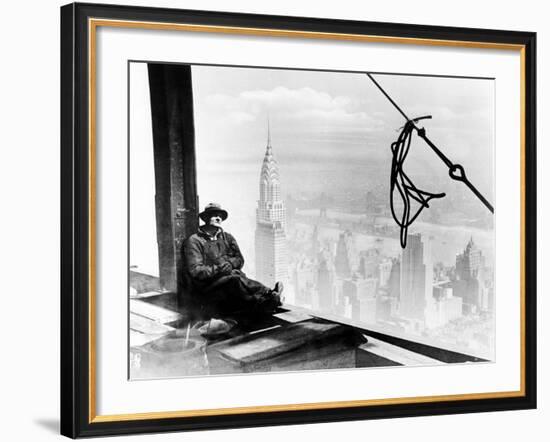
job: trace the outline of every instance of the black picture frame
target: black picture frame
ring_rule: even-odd
[[[61,8],[61,395],[61,434],[72,438],[124,434],[231,428],[447,414],[536,408],[536,118],[536,33],[385,23],[244,14],[158,8],[72,3]],[[89,18],[145,22],[176,23],[261,29],[272,29],[318,33],[347,34],[490,44],[519,45],[523,50],[524,112],[523,229],[524,233],[523,274],[522,286],[524,293],[523,394],[512,397],[500,397],[460,400],[420,401],[397,404],[291,410],[191,417],[159,417],[102,421],[94,419],[94,403],[89,391],[95,387],[90,375],[90,291],[90,257],[95,252],[89,238],[91,190],[89,177],[90,165],[88,142],[90,138],[89,65]]]

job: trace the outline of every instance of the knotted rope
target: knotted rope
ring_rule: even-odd
[[[391,144],[392,156],[392,165],[390,183],[390,205],[393,218],[400,227],[400,241],[402,248],[406,247],[408,227],[414,222],[424,208],[428,207],[431,199],[444,197],[446,193],[432,193],[418,189],[403,171],[403,165],[410,148],[413,130],[415,130],[418,136],[424,140],[448,168],[449,176],[453,179],[464,183],[493,214],[494,208],[488,201],[468,179],[462,165],[454,163],[444,155],[442,151],[426,136],[425,128],[420,128],[415,124],[422,119],[431,119],[431,116],[425,116],[413,119],[409,118],[370,74],[365,73],[405,119],[406,123],[401,132],[397,141]],[[394,197],[396,188],[401,197],[403,205],[403,211],[401,218],[397,216],[394,203]],[[418,210],[411,217],[411,198],[420,204]]]
[[[408,121],[403,128],[396,142],[391,144],[392,156],[392,162],[390,180],[390,205],[393,218],[400,227],[400,241],[402,248],[406,247],[408,227],[416,220],[424,208],[428,208],[430,199],[445,197],[445,193],[432,193],[418,189],[403,170],[404,163],[410,149],[414,126],[412,122]],[[396,212],[395,202],[396,190],[401,198],[403,209],[400,217]],[[417,201],[420,205],[412,216],[411,203],[411,199]],[[426,118],[432,118],[427,116],[416,119],[415,121]]]

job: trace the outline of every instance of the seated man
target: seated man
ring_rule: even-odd
[[[211,202],[199,216],[205,223],[199,228],[197,233],[192,235],[185,241],[183,249],[185,263],[191,294],[200,310],[199,315],[203,317],[221,316],[242,313],[256,314],[273,312],[281,303],[281,296],[284,287],[280,281],[276,283],[274,289],[270,289],[259,282],[248,278],[242,270],[244,259],[234,237],[221,229],[221,223],[228,218],[228,213],[217,204]]]

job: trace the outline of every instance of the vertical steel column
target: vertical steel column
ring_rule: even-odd
[[[195,144],[191,66],[187,65],[176,65],[148,64],[153,133],[155,181],[155,200],[160,280],[161,287],[173,291],[179,290],[182,276],[181,247],[186,237],[195,232],[198,224],[195,153]]]

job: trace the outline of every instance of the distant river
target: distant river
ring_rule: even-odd
[[[448,226],[417,221],[409,229],[409,234],[420,233],[424,236],[427,235],[432,237],[432,259],[434,263],[441,261],[448,266],[455,264],[457,254],[462,252],[471,237],[476,245],[481,249],[488,265],[492,265],[494,258],[494,231],[485,230],[471,227]],[[383,253],[388,256],[397,256],[401,254],[401,249],[398,236],[394,238],[380,237],[354,232],[357,249],[362,250],[374,247],[380,248]],[[327,210],[327,217],[336,222],[340,221],[349,222],[359,222],[366,215]],[[321,237],[337,239],[341,229],[333,227],[319,225],[319,233]],[[320,213],[318,209],[298,210],[299,215],[315,217]],[[375,222],[385,225],[395,225],[394,219],[381,217]]]

